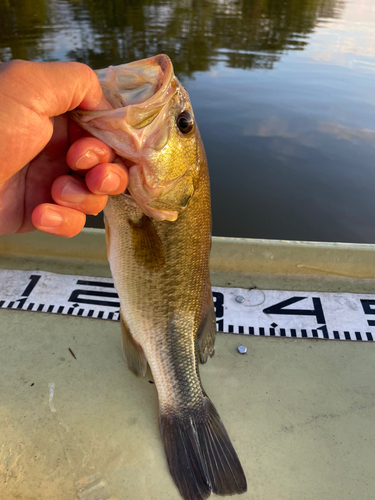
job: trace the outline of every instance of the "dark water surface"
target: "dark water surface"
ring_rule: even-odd
[[[1,0],[0,58],[4,61],[14,58],[37,60],[77,60],[98,68],[164,53],[171,57],[177,75],[189,91],[208,156],[212,189],[214,234],[224,236],[375,243],[375,4],[372,0],[180,0]]]

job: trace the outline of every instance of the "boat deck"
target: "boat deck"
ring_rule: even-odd
[[[144,379],[135,378],[127,369],[121,351],[118,322],[63,315],[0,309],[0,423],[0,468],[1,476],[0,497],[9,500],[107,500],[176,500],[180,498],[168,472],[158,428],[157,394],[149,372]],[[218,410],[241,460],[248,480],[248,493],[237,497],[245,500],[373,500],[375,488],[373,468],[375,442],[375,343],[308,339],[270,338],[219,333],[217,338],[215,356],[200,369],[203,385]],[[371,245],[331,245],[215,239],[211,264],[213,285],[264,288],[295,290],[345,291],[375,293],[375,251]],[[42,270],[58,273],[91,276],[111,276],[105,260],[104,239],[100,231],[87,231],[75,239],[66,241],[40,234],[0,237],[0,268]],[[244,356],[236,350],[240,344],[248,348]]]

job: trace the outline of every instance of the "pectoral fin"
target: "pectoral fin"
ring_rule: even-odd
[[[129,368],[136,376],[140,376],[144,377],[146,373],[147,367],[147,360],[144,353],[142,346],[137,342],[134,339],[127,324],[120,313],[120,318],[122,337],[121,335],[123,352]]]
[[[159,236],[154,226],[149,218],[145,215],[143,215],[140,221],[135,223],[129,220],[129,223],[131,231],[134,257],[139,264],[150,270],[161,270],[165,265],[165,256],[163,246]]]

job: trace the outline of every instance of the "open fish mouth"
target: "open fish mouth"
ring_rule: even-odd
[[[102,111],[84,111],[75,109],[70,116],[83,128],[110,146],[122,158],[129,169],[129,183],[127,193],[131,195],[139,207],[148,215],[158,220],[176,220],[179,210],[159,204],[156,210],[149,205],[162,197],[165,190],[169,191],[193,166],[189,165],[173,171],[165,167],[164,157],[168,156],[169,143],[171,135],[175,134],[175,115],[190,106],[187,93],[175,76],[172,64],[168,56],[158,55],[150,58],[96,71],[104,95],[114,109]]]
[[[96,72],[105,97],[114,109],[102,111],[86,111],[76,110],[72,112],[72,117],[84,128],[97,136],[105,136],[106,141],[116,152],[121,157],[137,162],[139,158],[139,151],[147,146],[148,142],[154,148],[160,147],[160,136],[156,141],[155,132],[163,128],[161,123],[166,117],[162,109],[167,107],[171,99],[178,91],[179,83],[174,75],[171,60],[165,55],[159,55],[148,59],[98,70]]]
[[[149,101],[148,105],[158,104],[163,97],[171,82],[174,76],[172,64],[168,56],[164,55],[158,55],[150,58],[117,66],[111,66],[105,69],[97,70],[96,73],[103,90],[105,96],[113,108],[124,107],[131,105],[140,104]]]

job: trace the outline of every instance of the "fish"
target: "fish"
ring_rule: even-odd
[[[120,299],[120,315],[122,348],[129,368],[135,375],[144,377],[149,365],[158,394],[160,431],[170,473],[183,500],[204,500],[213,492],[222,496],[245,492],[247,488],[246,476],[218,412],[202,386],[199,374],[199,363],[204,363],[213,355],[216,332],[216,323],[209,271],[212,226],[209,175],[206,156],[188,94],[176,77],[169,57],[164,54],[96,71],[103,93],[113,109],[104,111],[90,111],[74,110],[70,115],[81,127],[110,146],[129,168],[129,182],[126,192],[116,196],[110,196],[104,211],[107,252],[114,283]]]

